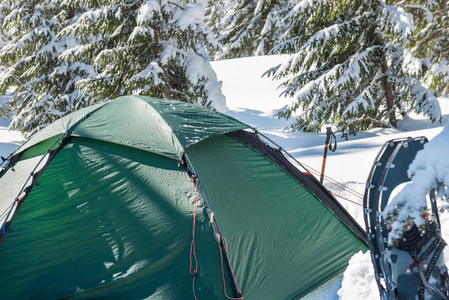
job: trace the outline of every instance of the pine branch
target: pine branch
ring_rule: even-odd
[[[391,124],[377,120],[367,116],[363,116],[365,117],[355,119],[354,121],[359,123],[367,121],[377,124],[384,128],[392,128],[393,126]]]
[[[179,8],[183,10],[185,10],[185,7],[178,3],[171,1],[166,2],[169,4],[171,4],[178,7]]]

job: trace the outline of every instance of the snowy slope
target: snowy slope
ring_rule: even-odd
[[[288,121],[272,118],[276,111],[291,101],[279,96],[281,91],[277,89],[279,82],[273,82],[262,75],[266,70],[283,62],[287,56],[266,56],[213,62],[212,66],[216,72],[219,80],[223,81],[223,92],[227,98],[227,109],[226,113],[256,128],[280,145],[301,162],[320,171],[325,133],[284,132],[283,129],[288,125]],[[433,124],[429,121],[419,116],[413,116],[402,122],[399,129],[376,129],[353,136],[348,141],[342,140],[337,134],[338,148],[335,153],[329,153],[326,168],[326,175],[346,185],[360,193],[363,193],[366,180],[375,156],[385,142],[389,139],[408,136],[426,136],[430,139],[438,134],[449,119],[449,98],[441,98],[440,102],[444,116],[442,124]],[[352,259],[346,272],[341,289],[341,277],[327,284],[307,299],[338,299],[338,289],[341,299],[375,299],[379,298],[370,260],[368,253],[357,253]],[[0,155],[5,157],[24,140],[18,132],[7,132],[8,121],[0,121]],[[362,209],[359,205],[341,199],[343,204],[354,217],[363,224]],[[326,186],[331,190],[357,203],[362,203],[360,199],[348,193],[339,190],[334,186],[326,182]],[[443,214],[441,218],[443,223],[443,237],[449,242],[449,235],[445,235],[444,228],[448,228],[449,234],[449,214]],[[449,251],[445,255],[449,259]]]

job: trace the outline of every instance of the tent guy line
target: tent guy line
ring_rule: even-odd
[[[332,178],[324,174],[324,172],[320,172],[317,170],[301,162],[290,154],[290,153],[267,136],[262,133],[253,127],[249,128],[254,131],[255,134],[262,137],[267,141],[267,145],[269,145],[268,142],[277,147],[277,149],[283,153],[286,157],[288,159],[294,162],[305,171],[305,173],[315,174],[319,178],[323,179],[336,186],[351,194],[360,200],[363,200],[363,195],[356,191],[343,184]],[[333,195],[338,197],[346,201],[356,204],[356,205],[363,206],[362,204],[332,192]],[[332,149],[336,148],[336,144]]]

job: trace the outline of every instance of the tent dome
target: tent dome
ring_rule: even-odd
[[[84,298],[157,299],[223,299],[227,297],[251,299],[287,299],[304,296],[343,271],[353,253],[366,248],[363,231],[349,215],[319,182],[295,168],[278,149],[271,148],[244,124],[228,116],[190,104],[144,97],[129,96],[80,110],[62,118],[36,134],[10,155],[0,173],[0,268],[2,272],[0,299],[40,299],[74,297]]]

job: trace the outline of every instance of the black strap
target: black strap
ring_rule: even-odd
[[[428,283],[428,279],[426,277],[424,273],[419,265],[420,264],[416,261],[414,256],[412,256],[413,261],[417,268],[423,285],[428,292],[432,295],[433,294],[431,289]]]
[[[410,256],[414,257],[414,261],[411,266],[411,268],[418,264],[418,265],[423,261],[435,250],[442,240],[438,237],[436,237],[425,251],[420,255],[412,255]]]
[[[441,273],[441,280],[442,292],[444,295],[448,295],[448,289],[449,275],[447,270],[445,270],[445,271]]]
[[[446,245],[445,241],[440,238],[440,241],[437,248],[434,253],[429,263],[425,273],[426,278],[428,281],[434,269],[443,250]]]
[[[337,140],[335,135],[329,126],[328,128],[327,126],[327,133],[329,136],[329,151],[334,152],[337,150]]]

